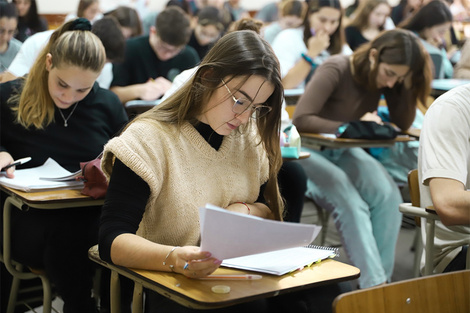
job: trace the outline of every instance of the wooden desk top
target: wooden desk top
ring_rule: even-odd
[[[419,138],[420,136],[421,129],[417,128],[411,128],[405,131],[403,131],[403,135],[404,134],[408,135],[412,137]]]
[[[98,251],[95,246],[88,251],[91,260],[110,268],[142,285],[163,295],[187,307],[199,309],[217,308],[274,296],[285,293],[326,284],[355,279],[360,276],[360,270],[353,266],[329,259],[297,272],[280,276],[262,274],[263,278],[259,280],[234,281],[230,280],[200,280],[188,278],[180,274],[143,270],[134,270],[108,264],[101,260],[98,255]],[[210,288],[216,285],[230,285],[231,291],[226,294],[217,294],[212,292]],[[214,274],[238,274],[255,273],[221,267]]]
[[[0,189],[9,195],[15,197],[31,207],[40,208],[55,208],[56,205],[61,208],[66,207],[90,206],[101,205],[104,203],[104,199],[100,199],[96,200],[90,197],[81,194],[81,189],[59,189],[37,192],[25,192],[0,185]]]
[[[300,133],[301,137],[302,146],[318,150],[322,150],[325,148],[347,148],[360,147],[364,148],[377,147],[389,147],[393,146],[396,142],[404,142],[415,141],[415,139],[407,135],[398,135],[395,139],[389,140],[378,140],[360,139],[338,138],[334,137],[326,136],[322,134],[314,133]]]

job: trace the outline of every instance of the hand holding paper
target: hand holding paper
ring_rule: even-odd
[[[277,250],[295,247],[307,246],[313,241],[320,231],[321,226],[267,220],[252,216],[243,214],[230,212],[221,208],[209,204],[200,209],[201,237],[201,251],[207,251],[211,252],[212,256],[220,260],[247,255]]]

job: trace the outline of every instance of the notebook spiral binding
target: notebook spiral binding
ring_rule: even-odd
[[[335,254],[332,256],[330,257],[340,257],[339,248],[333,247],[322,246],[314,245],[308,245],[305,247],[310,248],[324,250],[329,250],[334,252]]]

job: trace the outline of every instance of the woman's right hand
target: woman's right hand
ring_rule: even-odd
[[[149,79],[146,83],[142,84],[141,85],[141,90],[140,95],[139,95],[142,100],[148,101],[152,101],[158,99],[165,94],[166,91],[170,88],[172,83],[168,80],[163,77],[159,77],[155,79]]]
[[[328,48],[330,44],[330,37],[328,33],[322,30],[321,30],[317,32],[315,36],[310,37],[308,41],[308,48],[307,55],[311,57],[311,58],[315,58],[317,56],[324,50]]]
[[[0,168],[2,168],[14,162],[14,160],[12,156],[7,152],[0,152]],[[14,178],[14,175],[15,167],[10,167],[10,168],[6,170],[6,176],[9,178]]]
[[[200,278],[205,277],[213,273],[220,265],[223,261],[212,257],[210,252],[204,251],[200,251],[200,248],[195,246],[184,246],[176,248],[173,253],[174,257],[174,262],[169,264],[174,264],[174,271],[178,273],[182,274],[190,278]]]
[[[371,121],[375,122],[379,124],[383,124],[383,122],[381,118],[377,115],[377,111],[373,111],[375,112],[368,112],[361,117],[360,120],[363,121]]]

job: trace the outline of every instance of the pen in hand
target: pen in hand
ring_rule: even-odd
[[[14,166],[16,166],[24,164],[30,161],[31,159],[31,157],[27,157],[25,158],[21,158],[23,159],[16,160],[12,163],[2,168],[2,171],[4,171]]]

